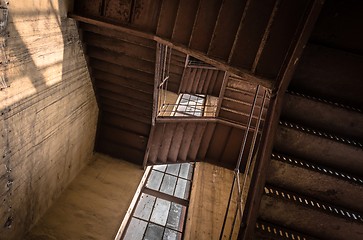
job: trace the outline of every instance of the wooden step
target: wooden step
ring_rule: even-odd
[[[206,157],[207,152],[209,148],[210,141],[212,140],[214,134],[215,126],[216,128],[216,123],[208,123],[204,132],[200,147],[197,154],[197,159],[201,161],[204,161]]]
[[[271,240],[271,239],[275,240],[286,239],[293,239],[298,240],[296,239],[305,240],[316,240],[318,239],[300,232],[284,227],[281,225],[277,225],[276,223],[272,223],[264,221],[260,219],[258,219],[256,223],[255,238],[257,240]]]
[[[178,160],[182,162],[184,162],[188,160],[187,158],[188,154],[191,144],[192,139],[194,135],[194,132],[197,126],[197,124],[195,123],[188,123],[185,127],[183,138],[179,151],[178,156]]]
[[[151,144],[149,152],[148,161],[149,164],[153,164],[157,163],[158,157],[159,152],[161,144],[163,137],[164,130],[165,126],[165,124],[160,124],[160,123],[154,126],[154,133],[151,140]]]
[[[173,123],[167,123],[169,124],[165,124],[163,135],[161,142],[160,147],[158,151],[158,159],[157,157],[158,162],[165,164],[168,163],[168,155],[170,150],[173,143],[173,141],[172,143],[173,137],[177,124]]]
[[[297,121],[306,126],[313,126],[324,131],[330,132],[342,136],[360,141],[363,141],[363,113],[356,109],[337,103],[330,102],[326,100],[301,94],[294,92],[288,92],[285,97],[282,114],[282,118],[291,121]]]
[[[276,151],[285,153],[296,158],[307,159],[312,162],[315,163],[338,169],[345,172],[355,174],[359,176],[363,176],[363,164],[362,157],[363,151],[361,143],[323,132],[292,123],[284,122],[280,121],[280,124],[277,130],[274,147]]]
[[[268,173],[267,182],[269,184],[291,190],[295,192],[303,192],[308,195],[319,199],[323,201],[333,203],[348,209],[352,209],[358,212],[363,212],[363,207],[361,203],[363,200],[363,179],[351,175],[334,169],[323,166],[277,153],[273,153]],[[354,181],[355,178],[358,181]]]
[[[171,162],[175,162],[179,161],[178,156],[183,139],[184,133],[186,131],[187,123],[179,122],[178,122],[174,133],[168,156],[168,160]]]
[[[270,222],[274,222],[280,225],[323,239],[332,239],[332,235],[336,239],[359,239],[361,238],[363,222],[362,216],[358,213],[327,203],[302,195],[293,192],[266,186],[265,189],[265,193],[262,199],[260,207],[260,219]]]
[[[187,155],[187,159],[190,161],[195,161],[197,156],[198,151],[200,147],[204,132],[206,128],[207,124],[208,123],[198,123],[194,132],[194,134],[191,141],[189,150]]]
[[[358,54],[354,54],[344,51],[320,45],[308,44],[305,49],[300,59],[299,64],[294,75],[295,75],[290,84],[289,89],[297,92],[301,92],[313,96],[319,96],[319,97],[353,107],[362,108],[363,104],[362,91],[362,76],[361,71],[363,64],[363,57]]]

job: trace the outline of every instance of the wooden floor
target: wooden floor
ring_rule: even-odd
[[[55,239],[59,240],[80,239],[86,239],[109,240],[114,238],[129,206],[143,174],[143,170],[139,166],[123,161],[117,160],[101,154],[96,154],[96,160],[86,167],[76,178],[64,192],[61,196],[40,220],[27,236],[27,240]]]

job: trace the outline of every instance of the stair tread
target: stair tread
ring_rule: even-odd
[[[314,134],[313,131],[317,133],[314,129],[309,132],[302,130],[301,125],[298,129],[290,126],[289,123],[284,123],[288,126],[282,125],[278,126],[274,147],[278,152],[282,152],[295,157],[304,159],[308,159],[315,163],[319,163],[331,167],[339,169],[346,172],[355,174],[359,176],[363,176],[363,164],[362,157],[363,149],[359,146],[352,145],[348,144],[348,140],[344,140],[345,142],[333,140],[330,139],[330,135],[325,133],[318,134]],[[331,137],[335,140],[335,135]],[[290,125],[294,126],[296,125],[292,124]]]
[[[329,174],[328,170],[320,165],[319,168],[327,170],[327,174],[323,174],[325,170],[319,171],[315,171],[311,168],[304,167],[300,165],[304,161],[297,160],[298,164],[289,164],[289,161],[282,161],[276,160],[276,154],[272,159],[270,165],[267,179],[267,183],[281,187],[313,196],[323,201],[334,203],[349,209],[353,209],[360,212],[363,212],[363,207],[361,203],[363,202],[363,182],[359,184],[334,174]],[[343,173],[345,177],[348,174]],[[316,164],[314,168],[318,167]],[[296,177],[296,176],[298,176],[298,182]]]
[[[292,121],[298,121],[303,124],[309,126],[313,126],[319,129],[355,139],[359,140],[363,140],[363,114],[357,109],[353,109],[337,103],[330,103],[323,99],[319,99],[295,93],[286,93],[282,114],[282,118]]]

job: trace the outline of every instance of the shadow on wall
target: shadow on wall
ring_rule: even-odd
[[[0,149],[1,153],[0,164],[0,239],[22,239],[23,235],[33,226],[77,174],[92,158],[93,144],[98,112],[97,105],[78,34],[74,21],[66,18],[67,7],[72,1],[16,1],[9,0],[9,14],[8,23],[3,35],[4,53],[7,60],[2,63],[4,76],[7,84],[7,88],[0,90]]]

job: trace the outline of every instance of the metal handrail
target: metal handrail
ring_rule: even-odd
[[[243,197],[243,192],[249,187],[248,182],[249,177],[252,176],[251,168],[257,159],[253,158],[257,152],[256,146],[258,150],[259,142],[258,138],[260,126],[264,120],[263,117],[263,109],[266,104],[267,96],[267,89],[265,89],[262,96],[258,95],[262,87],[258,85],[255,94],[253,104],[252,104],[248,122],[246,131],[241,146],[239,157],[234,172],[234,176],[231,189],[222,227],[220,235],[221,240],[226,230],[226,223],[229,213],[233,198],[233,194],[237,186],[237,203],[236,209],[233,216],[233,222],[228,237],[230,239],[232,238],[237,221],[238,216],[241,222],[238,226],[243,224],[242,220],[245,209],[245,205]],[[254,129],[252,139],[250,143],[246,166],[242,181],[241,178],[240,169],[243,156],[246,150],[247,141],[249,133],[252,128]],[[259,113],[258,118],[254,127],[252,125],[253,114],[257,106],[257,100],[260,96],[263,98],[262,104]]]

